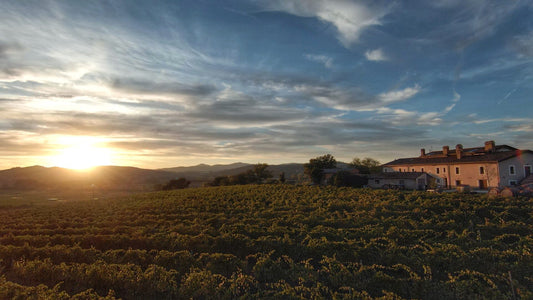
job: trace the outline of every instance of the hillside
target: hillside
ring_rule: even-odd
[[[215,177],[222,176],[230,176],[245,172],[253,168],[254,164],[234,163],[236,164],[208,166],[204,164],[191,167],[181,167],[161,169],[162,170],[175,172],[177,177],[184,177],[196,183],[196,186],[201,186],[201,183],[212,181]],[[268,169],[272,174],[274,179],[278,179],[282,172],[285,173],[285,177],[288,181],[301,183],[305,181],[306,177],[304,174],[304,164],[296,163],[286,163],[288,164],[268,165]],[[348,168],[348,164],[339,161],[336,165],[340,168]]]
[[[183,167],[165,168],[159,170],[177,173],[176,174],[180,177],[185,177],[192,180],[209,181],[218,176],[230,176],[245,172],[253,168],[253,164],[239,163],[232,163],[234,164],[220,165],[210,165],[202,164],[190,167]],[[267,167],[273,174],[274,178],[277,178],[281,172],[285,172],[286,178],[292,177],[296,178],[299,174],[303,174],[303,164],[293,163],[288,164],[270,165]]]
[[[0,298],[32,297],[67,299],[75,295],[83,299],[101,297],[131,299],[368,299],[383,297],[379,299],[531,299],[533,295],[533,222],[531,197],[505,199],[463,194],[439,194],[343,188],[326,188],[284,185],[240,186],[193,189],[145,194],[105,200],[23,203],[0,207]]]
[[[253,168],[253,164],[239,163],[212,165],[201,164],[196,166],[167,168],[154,170],[131,167],[115,166],[102,166],[82,171],[56,167],[49,167],[36,166],[20,168],[20,167],[0,171],[0,189],[7,189],[34,190],[54,188],[67,189],[73,189],[88,188],[94,185],[101,189],[152,190],[155,185],[162,184],[171,179],[183,177],[191,181],[191,187],[199,187],[219,176],[230,176],[245,172]],[[275,165],[269,165],[268,170],[272,171],[273,179],[278,179],[281,173],[285,173],[285,177],[288,182],[299,183],[305,182],[305,178],[303,164],[294,163]],[[338,161],[338,167],[346,168],[348,164]]]
[[[86,188],[95,185],[99,188],[104,189],[126,189],[137,190],[148,189],[155,184],[165,182],[176,177],[175,173],[156,170],[152,170],[130,167],[108,166],[95,167],[89,170],[80,171],[56,167],[47,168],[40,166],[31,166],[33,167],[16,168],[0,171],[0,188],[7,189],[32,189],[55,188]]]
[[[238,163],[226,164],[227,165],[221,164],[214,165],[200,164],[195,166],[185,167],[181,167],[164,168],[159,170],[177,173],[204,173],[206,174],[228,170],[244,167],[250,166],[250,164],[243,163],[237,162]]]

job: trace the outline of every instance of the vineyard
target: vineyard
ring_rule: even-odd
[[[490,198],[486,196],[462,194],[444,194],[327,187],[303,187],[283,185],[249,185],[178,190],[96,200],[24,202],[0,203],[0,299],[98,299],[239,299],[259,298],[286,299],[411,299],[533,299],[533,198]]]

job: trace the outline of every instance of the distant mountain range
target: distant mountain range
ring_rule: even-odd
[[[235,175],[252,169],[254,165],[239,162],[225,165],[211,165],[201,164],[196,166],[167,168],[154,170],[131,167],[111,166],[102,166],[83,171],[67,169],[66,168],[34,166],[30,167],[19,167],[0,171],[0,189],[22,189],[20,190],[51,188],[66,189],[92,188],[122,190],[152,190],[156,185],[165,183],[171,179],[183,177],[191,181],[191,186],[201,186],[219,176]],[[273,178],[277,179],[283,171],[287,180],[297,182],[304,180],[304,171],[303,164],[292,163],[288,164],[269,165],[268,169],[272,172]]]

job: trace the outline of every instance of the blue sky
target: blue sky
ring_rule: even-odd
[[[401,157],[417,156],[420,148],[437,150],[444,145],[478,146],[490,140],[524,149],[533,149],[533,1],[444,0],[440,1],[254,0],[196,1],[2,1],[0,19],[0,168],[38,164],[51,166],[63,148],[82,142],[111,150],[114,164],[153,168],[203,163],[254,162],[278,163],[301,162],[329,152],[339,160],[348,161],[355,157],[372,157],[384,162]]]

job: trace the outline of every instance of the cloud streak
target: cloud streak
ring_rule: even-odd
[[[333,64],[333,59],[330,57],[324,55],[320,55],[306,54],[305,57],[306,58],[309,60],[317,62],[322,64],[327,68],[331,68]]]
[[[365,52],[365,57],[370,61],[384,61],[388,60],[388,59],[382,50],[383,49],[377,49],[373,50],[369,50]]]

